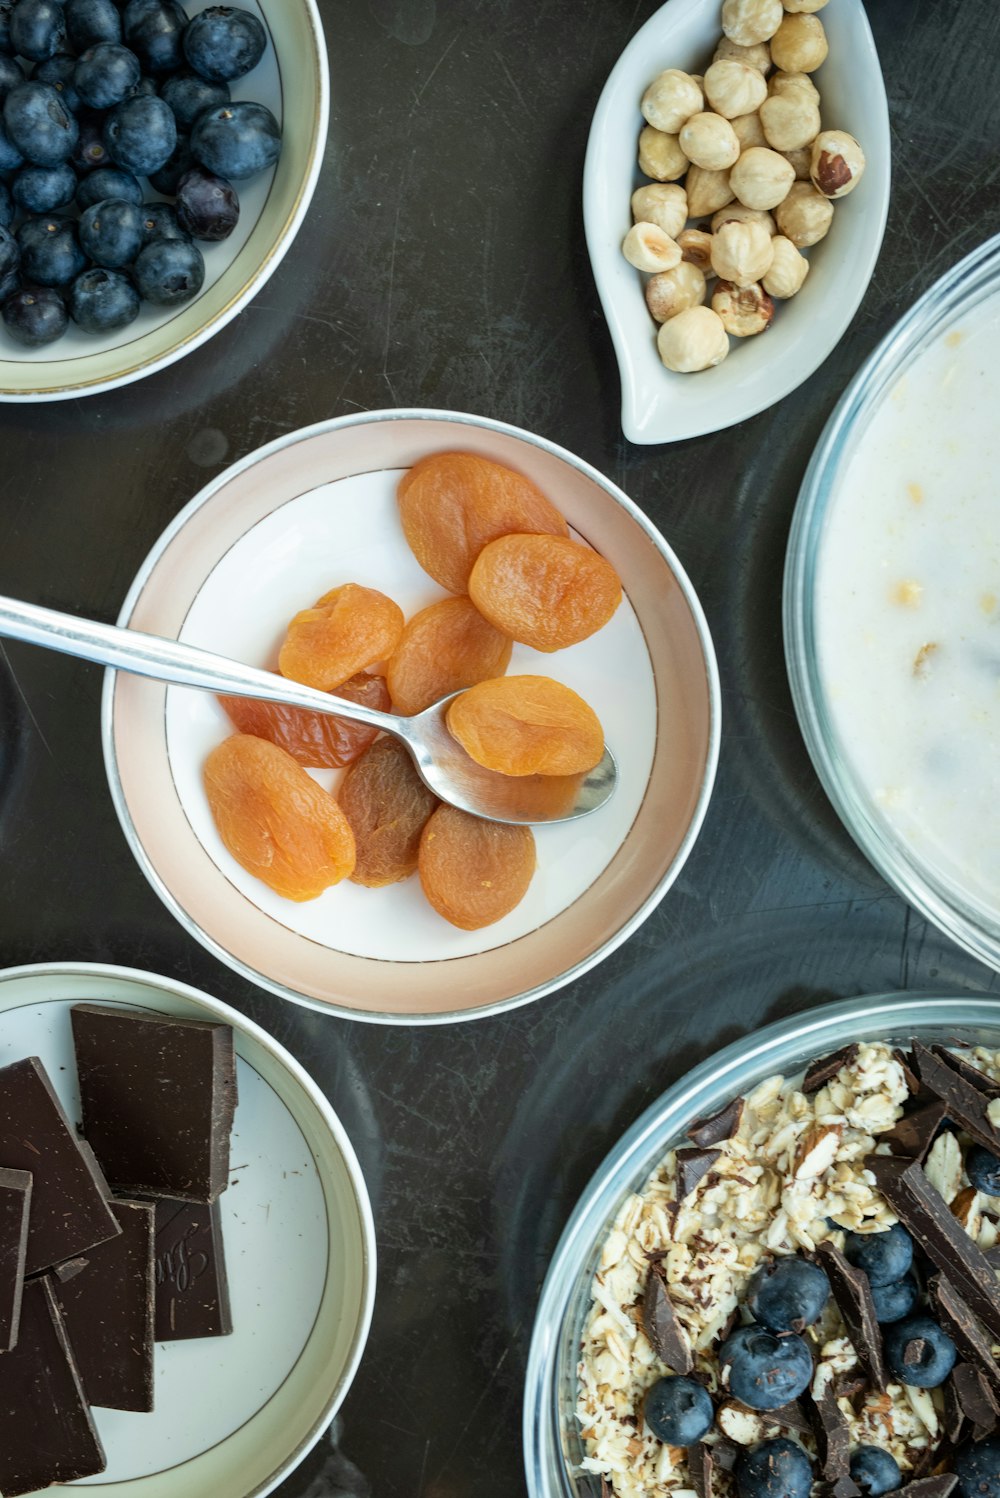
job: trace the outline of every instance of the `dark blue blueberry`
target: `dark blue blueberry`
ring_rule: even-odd
[[[77,189],[77,204],[82,211],[96,203],[109,199],[122,199],[141,206],[144,192],[138,180],[133,174],[115,167],[100,167],[81,180]]]
[[[872,1287],[871,1293],[877,1321],[882,1324],[890,1324],[910,1315],[917,1305],[920,1297],[919,1285],[914,1275],[910,1273],[901,1280],[890,1285]]]
[[[1000,1196],[1000,1157],[978,1144],[973,1144],[966,1153],[965,1166],[970,1183],[979,1191],[991,1196]]]
[[[53,342],[64,333],[69,322],[63,297],[56,290],[46,287],[26,287],[13,293],[3,302],[2,315],[7,332],[18,342],[27,347],[39,347]]]
[[[24,165],[24,158],[7,133],[2,123],[0,123],[0,172],[12,172]]]
[[[826,1273],[818,1266],[796,1255],[767,1261],[761,1264],[751,1277],[747,1290],[747,1305],[755,1320],[772,1332],[801,1332],[819,1318],[829,1297],[830,1287]]]
[[[180,179],[193,168],[195,164],[191,153],[189,136],[183,135],[178,137],[177,143],[169,159],[157,172],[150,174],[149,181],[154,190],[168,196],[175,196]]]
[[[243,76],[258,64],[266,46],[266,31],[257,17],[240,8],[216,5],[210,6],[195,16],[185,31],[183,40],[184,52],[191,67],[205,78],[214,81],[231,81]]]
[[[848,1233],[845,1242],[844,1255],[852,1265],[866,1274],[872,1287],[896,1283],[908,1273],[913,1261],[913,1240],[898,1222],[885,1232],[866,1234]]]
[[[25,76],[15,59],[0,52],[0,104],[4,100],[12,88],[25,81]]]
[[[32,61],[43,61],[67,49],[67,34],[63,6],[60,0],[20,0],[10,16],[10,39],[12,51]]]
[[[803,1448],[787,1438],[775,1438],[763,1442],[740,1456],[735,1467],[736,1486],[740,1498],[809,1498],[813,1479],[812,1466]]]
[[[145,75],[144,74],[131,92],[130,97],[147,97],[158,96],[159,90],[155,79]]]
[[[126,326],[137,318],[141,305],[140,297],[128,277],[117,271],[95,267],[83,272],[72,284],[69,294],[69,310],[72,320],[87,332],[109,332]]]
[[[884,1334],[884,1347],[888,1366],[899,1382],[921,1388],[937,1388],[950,1372],[956,1360],[956,1348],[950,1337],[927,1315],[916,1315],[891,1324]]]
[[[263,105],[246,101],[238,101],[209,110],[199,117],[192,131],[192,149],[196,158],[210,171],[229,180],[240,180],[272,165],[279,157],[281,146],[281,130],[272,113]]]
[[[85,253],[97,266],[110,269],[118,269],[131,263],[142,248],[142,208],[133,203],[119,199],[102,201],[87,208],[81,216],[78,230],[81,247]]]
[[[145,71],[158,77],[178,71],[185,63],[181,40],[189,20],[181,5],[174,0],[130,0],[123,13],[123,32],[126,43],[137,53]]]
[[[78,115],[79,133],[77,142],[71,157],[71,163],[78,172],[87,173],[111,163],[103,139],[103,119],[99,114],[87,112]]]
[[[68,37],[74,51],[78,54],[100,43],[119,43],[123,37],[120,13],[112,0],[65,0],[64,9]]]
[[[75,221],[54,215],[26,219],[17,230],[16,237],[22,254],[22,273],[27,281],[42,286],[61,286],[69,284],[86,266],[86,258],[80,247]]]
[[[761,1410],[775,1409],[799,1396],[810,1383],[813,1373],[812,1357],[807,1344],[800,1336],[793,1334],[779,1337],[756,1325],[738,1328],[722,1346],[719,1353],[720,1364],[729,1369],[728,1386],[730,1394],[752,1409]]]
[[[81,101],[72,79],[76,65],[75,58],[60,54],[36,65],[32,72],[32,78],[36,81],[46,83],[53,87],[60,96],[69,112],[76,115],[80,108]]]
[[[141,69],[138,58],[128,48],[116,43],[99,43],[86,50],[77,61],[74,74],[74,83],[83,102],[93,109],[109,109],[129,97],[141,78]]]
[[[695,1444],[711,1429],[714,1421],[714,1407],[708,1391],[693,1379],[678,1375],[671,1375],[660,1379],[650,1387],[645,1397],[644,1416],[646,1425],[659,1440],[677,1446],[686,1447]]]
[[[235,189],[223,179],[195,167],[182,178],[176,189],[176,208],[180,226],[195,239],[212,242],[224,240],[234,231],[240,215],[240,204]]]
[[[199,249],[188,240],[157,239],[143,248],[134,263],[133,270],[139,292],[147,301],[160,306],[171,306],[188,300],[198,293],[204,281],[204,261]]]
[[[10,38],[10,19],[16,0],[0,0],[0,52],[8,54],[13,51]]]
[[[186,240],[190,238],[181,227],[174,206],[167,203],[154,202],[144,204],[142,210],[142,226],[144,245],[159,239],[170,240]]]
[[[76,193],[77,179],[72,167],[65,162],[53,167],[26,166],[19,171],[12,181],[11,192],[15,203],[27,213],[41,215],[48,214],[73,202]]]
[[[115,162],[140,176],[148,176],[162,167],[170,157],[176,145],[177,133],[173,116],[168,106],[159,97],[140,97],[127,99],[113,109],[106,119],[104,137],[109,153]]]
[[[192,73],[180,73],[166,79],[161,87],[160,95],[173,111],[179,131],[188,132],[200,114],[207,110],[229,102],[230,92],[227,84],[223,82],[211,82]]]
[[[14,215],[14,206],[9,187],[4,183],[0,181],[0,228],[8,229],[13,221]]]
[[[68,110],[59,94],[51,85],[34,81],[27,81],[12,89],[5,99],[3,107],[5,129],[13,144],[29,162],[36,165],[53,166],[70,158],[77,142],[79,131],[78,123]]]
[[[898,1464],[891,1454],[880,1446],[864,1445],[855,1449],[850,1458],[850,1476],[867,1498],[878,1498],[887,1493],[895,1491],[902,1486],[902,1475]]]
[[[2,304],[7,298],[20,289],[21,284],[18,272],[11,272],[0,278],[0,304]]]
[[[957,1490],[958,1498],[1000,1498],[1000,1437],[995,1436],[987,1440],[966,1443],[952,1458],[952,1469],[958,1478]]]
[[[9,231],[7,227],[3,225],[0,229],[0,279],[6,280],[9,276],[18,272],[20,264],[21,254],[20,249],[14,236]]]

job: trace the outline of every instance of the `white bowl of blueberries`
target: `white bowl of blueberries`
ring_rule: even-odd
[[[159,0],[0,0],[0,400],[58,399],[113,388],[164,367],[205,340],[240,311],[279,263],[303,220],[318,176],[328,120],[328,81],[322,30],[314,0],[247,0],[239,6]],[[282,76],[295,78],[294,111],[287,108]]]

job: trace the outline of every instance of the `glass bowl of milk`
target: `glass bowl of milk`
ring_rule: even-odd
[[[828,422],[804,480],[791,529],[784,587],[785,646],[793,697],[807,746],[824,787],[849,831],[878,870],[913,906],[979,959],[1000,970],[1000,239],[998,235],[958,263],[915,304],[857,374]]]

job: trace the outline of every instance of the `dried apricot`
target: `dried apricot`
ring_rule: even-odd
[[[469,598],[463,596],[444,599],[422,610],[407,622],[397,647],[388,665],[388,684],[394,711],[404,715],[414,714],[458,690],[501,675],[506,671],[512,653],[512,641],[486,621]]]
[[[535,841],[530,827],[489,822],[447,805],[440,805],[427,823],[420,840],[418,870],[423,892],[434,909],[450,923],[465,930],[475,930],[498,921],[516,907],[528,889],[536,867]]]
[[[331,691],[359,672],[389,657],[395,649],[402,631],[404,620],[402,612],[390,598],[374,589],[348,583],[325,594],[312,608],[301,611],[292,619],[279,654],[279,668],[286,677],[324,691]]]
[[[397,489],[402,530],[418,562],[433,579],[454,594],[467,594],[469,574],[478,555],[487,543],[510,532],[534,532],[568,536],[568,527],[564,518],[532,481],[523,475],[483,457],[462,451],[428,455],[403,476]]]
[[[204,782],[212,815],[224,845],[243,868],[286,898],[298,901],[310,900],[351,873],[355,862],[355,843],[350,824],[335,800],[284,750],[266,740],[248,735],[233,735],[210,752],[204,767]]]
[[[219,701],[239,732],[266,739],[282,748],[304,766],[314,768],[338,768],[350,764],[376,739],[379,730],[347,719],[248,698],[220,696]],[[390,711],[390,696],[385,678],[361,672],[341,684],[332,695],[381,711]]]
[[[509,775],[572,775],[594,768],[604,753],[604,733],[596,714],[579,695],[563,684],[543,676],[519,675],[478,683],[453,701],[447,712],[448,728],[478,765]]]
[[[416,869],[421,832],[439,801],[421,779],[406,748],[400,741],[382,735],[348,770],[338,790],[338,801],[355,835],[356,859],[351,881],[373,888],[397,882],[410,876]]]
[[[544,652],[556,651],[585,639],[606,624],[617,608],[622,596],[621,583],[613,567],[595,551],[568,538],[536,534],[510,534],[486,544],[475,562],[469,580],[469,593],[476,607],[496,628],[520,642]]]

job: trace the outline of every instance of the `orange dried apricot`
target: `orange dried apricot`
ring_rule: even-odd
[[[314,768],[338,768],[351,764],[376,739],[379,730],[347,719],[248,698],[220,696],[219,701],[239,732],[266,739],[282,748],[304,766]],[[332,695],[381,711],[390,711],[390,696],[385,678],[361,672],[341,684]]]
[[[292,619],[279,654],[279,669],[288,678],[324,691],[331,691],[358,673],[390,656],[398,643],[404,621],[402,611],[390,598],[374,589],[348,583],[323,595],[312,608],[301,611]]]
[[[604,735],[599,719],[587,703],[569,687],[548,677],[519,674],[477,684],[454,700],[447,712],[448,728],[478,765],[509,775],[573,775],[594,768],[604,754]]]
[[[421,832],[439,801],[422,781],[404,744],[390,737],[382,735],[348,770],[338,790],[338,801],[355,835],[356,859],[351,881],[374,889],[408,878],[416,869]]]
[[[481,614],[468,597],[459,596],[440,600],[414,615],[405,626],[397,648],[388,664],[387,680],[394,711],[404,715],[417,713],[452,692],[501,675],[506,671],[512,653],[512,641],[493,627]]]
[[[215,824],[227,849],[246,871],[265,882],[280,895],[296,901],[311,900],[352,872],[355,861],[355,843],[350,824],[335,800],[284,750],[262,738],[234,734],[210,752],[204,767],[204,783]]]
[[[467,594],[469,574],[478,555],[487,543],[510,532],[532,532],[568,536],[568,527],[564,518],[533,482],[523,475],[483,457],[466,452],[445,452],[428,456],[417,463],[401,478],[397,491],[402,530],[418,562],[429,575],[451,593]]]
[[[436,911],[452,924],[465,930],[475,930],[494,923],[513,910],[526,893],[536,868],[535,842],[530,827],[489,822],[447,805],[440,805],[427,823],[420,840],[418,870],[423,893]]]
[[[510,534],[486,544],[475,562],[469,580],[469,593],[476,607],[498,630],[540,651],[551,652],[580,642],[608,623],[622,597],[621,583],[612,565],[591,548],[564,537],[535,534]]]

